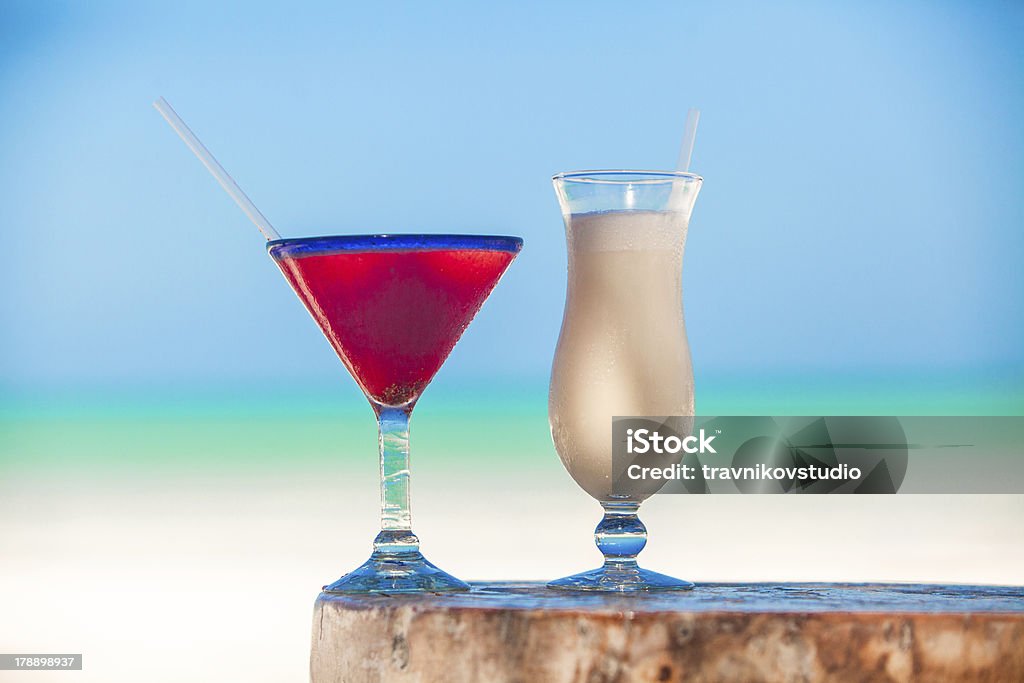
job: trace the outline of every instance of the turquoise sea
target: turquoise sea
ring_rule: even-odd
[[[6,479],[21,471],[96,469],[177,471],[232,470],[238,475],[317,462],[341,467],[352,458],[374,458],[376,433],[372,412],[347,377],[339,377],[339,385],[310,388],[245,387],[138,390],[5,392],[0,399],[0,463]],[[766,376],[698,381],[698,413],[711,415],[1024,415],[1024,382],[1014,376],[985,378],[849,377],[798,380]],[[546,381],[483,383],[441,379],[426,392],[413,413],[413,458],[454,465],[472,462],[485,472],[487,461],[514,461],[517,467],[545,466],[555,457],[548,433],[546,410]]]

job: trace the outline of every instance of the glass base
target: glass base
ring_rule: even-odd
[[[623,593],[680,590],[688,590],[694,587],[693,583],[641,568],[634,563],[619,565],[609,563],[600,568],[555,580],[548,583],[548,588],[564,590],[618,592]]]
[[[433,565],[418,551],[397,553],[375,552],[363,565],[322,589],[327,593],[407,593],[469,591],[470,586]]]

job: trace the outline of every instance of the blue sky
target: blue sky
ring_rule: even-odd
[[[674,164],[687,106],[704,110],[692,167],[707,179],[691,224],[684,275],[688,327],[697,373],[999,373],[1024,368],[1023,182],[1024,178],[1024,10],[1016,3],[601,3],[216,3],[170,4],[7,2],[0,6],[0,208],[8,257],[0,275],[0,384],[10,387],[334,382],[342,369],[264,252],[261,238],[149,105],[165,95],[284,235],[375,232],[495,232],[522,235],[527,245],[443,371],[456,378],[544,377],[548,370],[563,310],[565,238],[549,178],[555,171],[599,167],[666,168]]]

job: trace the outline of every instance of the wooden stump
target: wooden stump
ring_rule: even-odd
[[[315,683],[411,682],[538,683],[625,683],[637,681],[1024,681],[1024,587],[849,584],[703,584],[688,592],[625,596],[556,592],[538,583],[480,583],[470,593],[417,596],[320,596],[315,605],[310,674]]]

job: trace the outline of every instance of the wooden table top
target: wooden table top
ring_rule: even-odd
[[[539,582],[484,582],[465,593],[413,595],[322,595],[315,604],[310,668],[313,683],[446,683],[487,681],[491,683],[610,683],[756,681],[837,681],[860,683],[883,681],[1024,681],[1024,587],[902,584],[837,584],[813,583],[699,584],[691,591],[625,595],[555,591]]]
[[[414,604],[421,610],[541,610],[595,613],[692,613],[725,612],[794,614],[801,613],[843,612],[979,614],[984,613],[1024,613],[1024,586],[932,585],[926,584],[818,583],[698,583],[694,590],[630,594],[572,592],[549,589],[541,582],[476,582],[470,592],[441,594],[321,595],[321,599],[343,609],[378,608]]]

